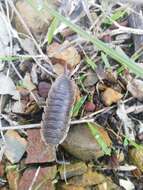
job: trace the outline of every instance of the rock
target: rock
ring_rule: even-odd
[[[64,65],[62,64],[56,63],[53,67],[56,74],[58,75],[62,75],[64,72]]]
[[[116,103],[120,100],[122,100],[120,99],[124,96],[122,94],[118,92],[111,88],[107,88],[102,94],[102,98],[105,105],[108,106],[113,105],[111,104]]]
[[[65,178],[67,179],[73,176],[80,175],[86,172],[87,168],[86,164],[82,162],[77,162],[79,163],[75,163],[64,166],[63,165],[59,166],[59,169],[58,170],[60,174],[61,179],[64,180]]]
[[[121,188],[117,185],[114,183],[113,182],[111,178],[109,177],[107,177],[105,182],[102,183],[97,185],[96,189],[99,190],[121,190]]]
[[[68,184],[78,186],[83,186],[83,187],[95,185],[103,183],[105,180],[106,179],[104,175],[95,171],[92,171],[92,170],[90,167],[87,172],[81,176],[75,176],[68,180]]]
[[[58,185],[58,190],[86,190],[88,189],[80,186],[69,185],[64,183],[63,183],[59,186]]]
[[[6,145],[5,153],[4,153],[8,160],[12,163],[18,163],[22,157],[25,152],[27,144],[27,141],[19,135],[16,131],[12,130],[10,130],[6,132],[4,136],[5,137]]]
[[[38,2],[35,0],[30,0],[31,4],[30,3],[25,0],[21,1],[20,0],[16,2],[16,7],[20,14],[23,19],[23,20],[34,36],[38,38],[41,34],[45,35],[48,29],[48,27],[50,23],[52,18],[48,11],[47,12],[46,6],[40,11],[38,10],[38,6],[39,4],[40,7],[40,3],[38,4]],[[21,22],[18,16],[17,15],[14,17],[14,21],[17,32],[24,33],[24,34],[28,34],[27,30],[25,28]],[[53,5],[53,7],[55,7],[54,4],[58,1],[56,0],[51,1],[49,0],[44,0],[43,3]],[[32,7],[31,3],[32,4],[34,4],[34,7]]]
[[[47,98],[48,97],[48,93],[50,89],[51,85],[51,84],[43,81],[39,83],[38,86],[38,91],[40,96],[44,98]]]
[[[40,129],[29,129],[28,131],[27,129],[28,139],[28,145],[26,150],[27,152],[26,164],[37,163],[42,163],[54,161],[56,158],[56,156],[55,149],[54,149],[51,147],[47,145],[45,145],[41,138],[40,131]]]
[[[87,73],[87,75],[84,81],[84,85],[87,87],[88,87],[92,86],[96,84],[98,80],[97,74],[94,72],[89,70]]]
[[[65,140],[62,145],[65,149],[67,151],[74,156],[82,160],[87,161],[91,160],[95,160],[103,156],[104,154],[104,153],[101,149],[95,138],[91,133],[90,129],[85,125],[87,124],[83,124],[79,125],[71,126],[68,134],[66,139]],[[107,133],[104,128],[100,127],[98,130],[101,136],[104,140],[107,145],[107,146],[111,146],[111,141]],[[97,127],[96,124],[95,127]]]
[[[8,188],[6,187],[1,187],[0,189],[3,190],[8,190]]]
[[[93,168],[88,168],[88,171],[84,174],[80,176],[76,176],[69,179],[68,182],[69,185],[74,185],[76,187],[82,187],[83,189],[89,187],[94,186],[95,188],[95,184],[97,186],[96,190],[109,190],[114,189],[119,190],[119,187],[115,184],[113,182],[110,177],[107,177],[102,174],[98,172],[93,170]]]
[[[48,167],[40,168],[40,169],[37,176],[36,180],[33,185],[31,189],[32,190],[40,189],[41,190],[55,190],[54,183],[51,182],[54,180],[57,170],[56,171],[56,166],[51,166],[53,167]],[[37,168],[29,168],[24,171],[23,175],[20,180],[18,187],[19,190],[28,190],[31,185],[32,182],[37,170]]]
[[[14,165],[12,166],[7,166],[6,170],[6,174],[10,190],[18,190],[18,184],[20,173],[18,169],[18,166]]]
[[[139,147],[141,148],[134,148],[129,150],[129,157],[132,163],[137,166],[140,170],[142,173],[143,171],[143,146]]]
[[[4,175],[4,165],[1,161],[0,163],[0,177],[3,177]]]
[[[47,52],[48,56],[52,58],[53,60],[55,72],[58,74],[60,74],[64,72],[64,67],[62,67],[66,64],[68,65],[66,66],[70,69],[74,68],[76,65],[80,63],[80,56],[77,51],[73,46],[68,46],[70,45],[68,41],[65,41],[64,43],[60,45],[60,44],[53,42],[55,43],[52,43],[49,47],[48,45]]]
[[[85,111],[90,112],[94,112],[96,108],[95,104],[91,102],[87,102],[84,107],[85,109]]]

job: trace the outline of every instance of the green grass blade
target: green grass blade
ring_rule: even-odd
[[[111,148],[108,147],[104,140],[101,136],[98,130],[92,123],[88,123],[88,125],[87,125],[91,131],[92,135],[94,136],[102,150],[106,155],[111,155]]]
[[[101,57],[104,63],[106,68],[111,68],[111,67],[108,60],[107,55],[102,52],[101,53]]]
[[[115,11],[110,18],[106,18],[104,22],[103,23],[111,25],[113,22],[114,21],[116,21],[122,18],[123,18],[126,13],[126,10],[117,10],[119,11]]]
[[[52,41],[54,34],[55,30],[56,30],[59,23],[59,20],[56,16],[51,23],[51,24],[48,30],[48,43],[49,45]]]
[[[79,112],[79,111],[84,103],[87,97],[88,96],[83,96],[85,97],[81,97],[79,101],[77,102],[73,108],[72,112],[72,116],[77,116]]]
[[[15,56],[0,56],[0,61],[15,61],[21,59],[19,57]]]
[[[85,60],[88,65],[90,66],[93,71],[95,71],[96,67],[97,67],[95,63],[94,64],[94,60],[93,62],[88,56],[86,56],[86,60]]]
[[[122,65],[124,66],[137,75],[140,75],[138,76],[143,77],[143,69],[132,60],[128,57],[123,57],[121,53],[113,49],[107,44],[98,39],[94,36],[86,32],[78,26],[70,21],[55,10],[52,8],[47,6],[47,8],[50,14],[55,17],[59,19],[60,21],[64,23],[74,31],[84,38],[85,39],[90,42],[97,47],[97,48],[105,53],[118,62]]]

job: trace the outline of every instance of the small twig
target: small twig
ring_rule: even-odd
[[[141,113],[139,112],[143,112],[143,105],[137,105],[139,106],[135,105],[137,106],[132,106],[126,109],[126,113],[128,114],[134,112],[136,114]]]
[[[41,123],[36,123],[38,124],[32,124],[20,125],[16,125],[3,127],[0,129],[1,131],[10,130],[16,130],[25,129],[40,128],[41,127]],[[88,120],[82,119],[84,120],[79,120],[71,121],[70,125],[71,124],[72,125],[79,124],[83,123],[94,122],[94,119],[86,119]]]
[[[114,24],[118,29],[117,29],[110,31],[110,35],[114,35],[123,33],[127,33],[139,35],[143,35],[143,29],[134,28],[123,26],[121,26],[118,22],[114,21],[109,17],[108,17]]]
[[[41,169],[40,165],[37,169],[31,184],[29,188],[28,189],[28,190],[32,190],[34,184],[37,178],[40,171],[40,167]]]
[[[141,29],[137,29],[129,27],[120,26],[118,29],[111,30],[105,34],[110,34],[111,36],[124,33],[134,34],[139,35],[143,35],[143,30]]]
[[[101,171],[109,170],[113,170],[124,171],[132,171],[136,169],[137,167],[133,165],[123,165],[119,166],[115,168],[108,167],[98,168],[97,169]]]
[[[1,127],[0,130],[2,131],[11,130],[15,130],[26,129],[39,128],[40,128],[41,124],[39,122],[38,124],[34,124],[20,125],[11,126]]]
[[[79,120],[72,121],[71,120],[70,125],[80,124],[83,123],[94,122],[94,118],[91,118],[94,116],[100,113],[104,113],[118,106],[116,105],[106,108],[104,108],[100,110],[98,110],[98,111],[91,114],[82,118]],[[10,126],[2,127],[1,129],[2,131],[9,130],[15,130],[24,129],[39,128],[41,127],[41,123],[36,123],[38,124],[32,124],[22,125]],[[133,97],[130,98],[125,100],[122,102],[125,103],[133,99]]]
[[[70,124],[71,125],[79,124],[86,123],[94,122],[94,119],[81,119],[79,120],[71,121]]]
[[[96,115],[100,113],[104,112],[104,113],[112,109],[117,107],[117,105],[114,105],[110,107],[106,107],[95,112],[89,115],[82,118],[83,119],[91,118]],[[131,97],[123,101],[123,103],[126,103],[134,98],[135,97]]]

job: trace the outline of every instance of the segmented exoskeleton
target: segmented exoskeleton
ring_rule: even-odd
[[[41,134],[46,144],[51,144],[56,146],[56,147],[63,142],[67,135],[67,133],[69,129],[70,123],[69,125],[70,117],[70,112],[74,99],[74,87],[73,82],[68,74],[64,73],[63,75],[59,76],[53,84],[49,92],[44,111],[42,118],[42,125]]]

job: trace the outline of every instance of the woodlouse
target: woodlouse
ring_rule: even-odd
[[[43,139],[46,144],[51,144],[56,146],[56,147],[63,142],[67,135],[70,126],[69,122],[70,118],[70,112],[72,105],[74,101],[74,86],[73,82],[70,77],[65,72],[64,74],[58,77],[53,84],[49,92],[47,101],[46,102],[46,107],[44,108],[44,112],[42,118],[42,123],[41,134]]]

